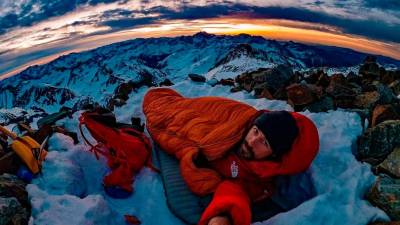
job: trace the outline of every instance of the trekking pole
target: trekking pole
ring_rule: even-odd
[[[16,134],[6,129],[5,127],[1,126],[0,127],[0,132],[1,132],[9,137],[14,140],[16,140],[18,137]]]

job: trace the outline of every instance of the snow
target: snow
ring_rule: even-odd
[[[220,65],[219,66],[214,68],[208,72],[205,76],[208,80],[215,78],[215,79],[222,80],[220,79],[234,78],[242,73],[255,71],[260,68],[271,68],[275,66],[276,64],[268,62],[268,61],[257,59],[243,55],[239,57],[229,61],[228,63]]]
[[[88,151],[89,147],[84,145],[80,137],[80,144],[74,145],[72,139],[62,134],[54,134],[49,141],[49,153],[44,165],[43,174],[34,180],[27,188],[32,206],[32,213],[30,224],[76,225],[85,224],[124,224],[123,215],[127,214],[137,216],[143,225],[177,225],[184,224],[169,211],[164,193],[161,177],[145,167],[137,176],[133,185],[134,189],[133,195],[126,199],[113,199],[106,195],[102,187],[102,178],[108,171],[104,159],[97,160],[93,154]],[[258,225],[300,224],[304,225],[323,224],[342,224],[363,225],[375,220],[390,220],[384,212],[368,203],[363,197],[375,179],[368,165],[357,161],[352,153],[357,137],[362,132],[361,121],[357,114],[344,111],[331,111],[327,113],[303,113],[313,120],[318,128],[320,139],[320,152],[312,164],[308,172],[315,187],[317,196],[305,202],[296,208],[284,213],[279,214],[266,221],[254,223]],[[258,109],[287,110],[292,111],[291,107],[285,102],[262,99],[254,99],[250,93],[244,92],[230,93],[229,87],[219,85],[212,87],[206,83],[197,83],[189,80],[185,80],[170,87],[187,97],[194,97],[211,95],[232,98],[252,105]],[[132,116],[144,119],[142,108],[142,99],[148,88],[144,86],[131,94],[127,104],[114,110],[119,122],[129,122]],[[75,112],[72,118],[65,118],[57,123],[73,131],[78,132],[78,118],[81,112]],[[84,130],[86,137],[91,136]]]

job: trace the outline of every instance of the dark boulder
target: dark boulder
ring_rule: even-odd
[[[346,77],[346,81],[349,83],[354,83],[360,85],[362,84],[362,77],[358,75],[353,72],[350,72]]]
[[[380,74],[380,70],[379,66],[376,62],[376,57],[367,57],[364,62],[365,63],[360,66],[359,72],[363,77],[364,78],[368,80],[375,80],[379,78]]]
[[[30,204],[28,198],[28,194],[25,189],[26,184],[21,180],[16,177],[16,176],[8,174],[2,174],[4,175],[0,175],[0,197],[8,198],[15,197],[21,204],[24,208],[30,208]]]
[[[163,80],[165,81],[160,82],[159,86],[170,86],[175,85],[168,79]]]
[[[373,204],[377,206],[387,213],[389,217],[393,220],[400,220],[400,179],[394,179],[384,175],[380,175],[375,182],[371,189],[367,195],[368,200]]]
[[[390,153],[386,159],[376,167],[376,172],[381,173],[385,173],[391,176],[396,178],[400,178],[400,147],[398,147],[394,149],[392,153]]]
[[[335,107],[344,108],[353,108],[354,106],[354,101],[357,93],[356,91],[352,89],[352,86],[346,85],[339,82],[331,79],[331,83],[330,84],[326,89],[326,93],[333,98],[335,103]]]
[[[273,98],[279,100],[287,101],[288,99],[287,93],[286,91],[286,87],[282,87],[280,88],[273,94]]]
[[[319,98],[322,92],[322,88],[318,87],[314,85],[300,84],[292,84],[286,88],[286,90],[288,98],[288,102],[293,106],[303,106],[309,104],[313,102]]]
[[[380,95],[377,91],[373,91],[369,92],[366,92],[356,96],[355,100],[354,101],[354,106],[358,108],[371,109],[378,103],[381,96]]]
[[[206,78],[203,76],[196,74],[188,74],[188,76],[192,81],[199,82],[206,82]]]
[[[381,75],[380,79],[382,83],[388,85],[392,83],[397,80],[400,80],[400,70],[395,70],[397,71],[385,71],[381,73]]]
[[[337,74],[333,74],[330,78],[330,83],[337,83],[341,84],[346,85],[347,83],[346,77],[341,73],[335,73]]]
[[[28,224],[29,218],[29,214],[27,210],[28,209],[23,208],[16,198],[13,197],[7,198],[0,197],[0,225],[24,225]]]
[[[2,153],[0,155],[0,175],[5,173],[16,174],[18,167],[20,164],[19,158],[18,157],[14,151],[12,151],[5,153],[3,150]],[[0,144],[0,148],[2,148],[1,146]]]
[[[328,85],[329,86],[331,78],[325,73],[322,73],[318,78],[317,82],[315,84],[318,86],[325,87],[325,89]]]
[[[267,88],[265,83],[261,84],[259,84],[254,87],[255,97],[260,98],[274,99],[273,98],[273,97]]]
[[[373,164],[377,164],[381,162],[393,151],[395,147],[400,146],[400,120],[389,120],[383,122],[379,124],[374,127],[368,129],[359,137],[358,141],[358,145],[357,158],[367,161],[371,162]]]
[[[231,78],[227,78],[229,79],[222,79],[218,82],[222,85],[225,86],[235,86],[235,81]]]
[[[326,112],[330,110],[334,110],[335,109],[335,105],[333,100],[331,97],[327,96],[326,96],[322,98],[321,99],[310,104],[305,107],[304,110],[308,110],[311,112],[317,113],[320,112]]]
[[[391,89],[396,96],[400,96],[400,79],[398,80],[397,80],[391,83],[388,87],[391,88]]]
[[[282,65],[278,65],[278,66],[274,68],[264,69],[259,70],[251,73],[252,79],[253,79],[255,83],[266,83],[268,90],[269,90],[273,93],[280,88],[288,84],[293,77],[294,75],[292,68],[288,66]]]
[[[373,127],[382,122],[388,120],[399,120],[400,118],[399,114],[396,112],[395,108],[391,105],[377,105],[374,109],[372,113],[371,126],[372,127]]]

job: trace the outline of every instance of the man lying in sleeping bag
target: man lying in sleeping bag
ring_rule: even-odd
[[[301,173],[307,169],[318,152],[319,146],[319,139],[317,129],[311,120],[304,116],[295,112],[258,110],[247,104],[226,98],[218,97],[210,97],[186,98],[170,88],[153,88],[146,93],[143,103],[143,110],[147,119],[147,128],[153,139],[166,152],[174,155],[179,160],[181,173],[185,182],[193,193],[202,196],[213,193],[213,199],[201,216],[198,225],[249,225],[251,221],[251,204],[270,197],[274,191],[274,177],[282,175],[291,175]]]

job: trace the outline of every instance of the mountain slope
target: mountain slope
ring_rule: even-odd
[[[16,75],[0,82],[0,108],[22,107],[27,108],[32,106],[45,107],[51,111],[56,111],[61,105],[72,106],[79,100],[89,97],[101,103],[106,103],[120,84],[128,82],[139,82],[148,81],[155,84],[167,78],[175,82],[185,79],[189,73],[202,74],[209,78],[222,78],[233,77],[241,73],[274,66],[278,64],[288,64],[299,69],[317,66],[339,67],[356,65],[361,62],[365,54],[342,48],[321,46],[311,46],[290,42],[279,42],[245,34],[233,36],[221,35],[213,35],[202,32],[192,36],[184,36],[172,38],[159,38],[137,39],[117,43],[81,53],[73,53],[59,58],[45,65],[31,67]],[[400,67],[400,62],[386,57],[378,57],[379,62],[385,64],[389,63]]]

